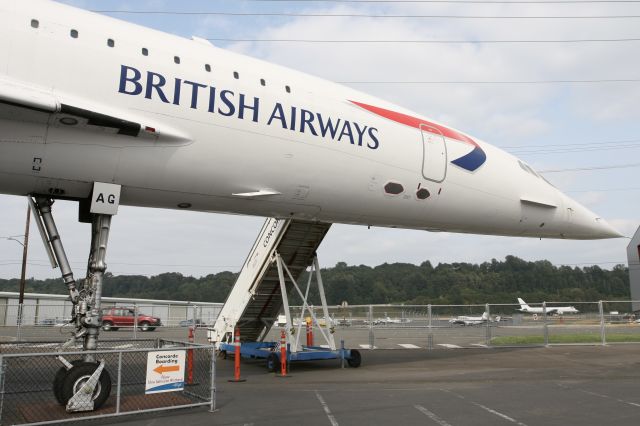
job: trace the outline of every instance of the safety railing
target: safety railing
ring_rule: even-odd
[[[207,406],[211,411],[215,411],[215,352],[212,346],[160,339],[102,341],[100,350],[83,352],[76,349],[57,352],[58,347],[50,342],[25,342],[0,344],[0,425],[19,424],[45,424],[102,418],[106,417],[190,407]],[[83,402],[92,406],[73,405],[81,390],[98,366],[103,364],[104,368],[97,378],[98,382],[89,400]],[[94,361],[87,362],[87,356],[93,357]],[[65,361],[60,361],[61,354]]]

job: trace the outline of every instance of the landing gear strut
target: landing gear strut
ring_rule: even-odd
[[[97,343],[101,325],[101,304],[103,277],[106,270],[105,260],[111,222],[111,214],[91,214],[92,229],[90,250],[86,278],[79,283],[75,280],[52,214],[53,199],[37,196],[34,200],[30,198],[30,203],[34,211],[37,224],[54,267],[59,266],[63,280],[68,289],[73,308],[71,323],[76,327],[69,340],[63,344],[61,349],[72,346],[81,342],[84,351],[95,351],[98,347]],[[69,362],[61,354],[58,358],[63,365],[55,376],[53,386],[54,395],[60,404],[65,405],[68,412],[91,411],[99,408],[108,398],[111,387],[111,380],[103,360],[96,360],[95,355],[87,352],[82,359]]]

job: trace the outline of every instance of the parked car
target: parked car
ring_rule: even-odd
[[[182,327],[188,327],[193,326],[195,320],[191,319],[187,319],[189,320],[183,320],[179,322],[179,326]],[[195,322],[195,326],[198,327],[202,327],[206,325],[202,320],[196,318]]]
[[[103,310],[102,317],[102,329],[106,331],[116,330],[120,327],[134,327],[136,323],[135,312],[134,308],[120,307],[116,307]],[[162,325],[160,319],[155,317],[144,314],[139,312],[137,318],[137,326],[142,331],[153,331],[157,327]]]
[[[45,318],[41,320],[40,320],[37,325],[40,326],[59,326],[59,327],[69,323],[69,320],[65,320],[60,318]]]

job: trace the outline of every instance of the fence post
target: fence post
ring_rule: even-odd
[[[119,352],[118,355],[117,379],[116,396],[116,414],[120,413],[121,397],[121,393],[122,359],[122,352]]]
[[[374,348],[374,344],[375,338],[373,328],[373,306],[369,304],[369,311],[368,315],[369,319],[369,349],[373,349]]]
[[[488,303],[485,306],[485,310],[487,314],[486,329],[486,333],[485,342],[486,346],[490,346],[491,342],[491,318],[490,307]]]
[[[602,346],[606,346],[606,337],[605,322],[604,317],[603,302],[600,300],[598,303],[599,312],[600,320],[600,328],[601,342]]]
[[[23,307],[23,303],[19,303],[17,309],[17,316],[16,321],[17,325],[16,336],[17,341],[21,341],[22,340],[21,327],[22,323]]]
[[[0,356],[0,424],[2,424],[2,419],[4,403],[4,379],[6,374],[5,373],[5,359],[1,354]]]
[[[432,323],[432,305],[428,303],[428,336],[427,347],[428,351],[433,349],[433,344]]]
[[[548,326],[547,319],[547,315],[546,302],[543,302],[542,305],[543,313],[542,311],[543,318],[544,338],[544,345],[546,348],[549,344]]]
[[[134,319],[133,336],[134,340],[137,339],[137,335],[138,319],[138,308],[136,303],[134,303]]]
[[[211,357],[211,377],[210,397],[211,399],[210,412],[216,412],[216,370],[215,372],[216,366],[216,356],[215,349],[212,345],[210,349]]]
[[[280,349],[281,353],[280,360],[281,364],[280,368],[281,372],[281,376],[283,377],[287,376],[287,355],[288,351],[287,350],[286,333],[284,327],[281,331],[281,340]]]

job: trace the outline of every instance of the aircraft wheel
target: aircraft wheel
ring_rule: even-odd
[[[361,355],[359,351],[357,350],[351,350],[350,353],[351,353],[351,357],[347,360],[348,365],[353,368],[358,368],[361,364]]]
[[[54,378],[53,385],[53,392],[55,397],[59,404],[64,405],[66,404],[63,402],[62,393],[62,387],[63,383],[68,371],[65,367],[61,367],[57,372]],[[74,366],[81,364],[84,360],[75,360],[70,362]]]
[[[269,372],[271,372],[280,373],[281,369],[281,365],[280,360],[276,354],[271,352],[267,358],[267,368]]]
[[[66,374],[62,383],[60,395],[62,400],[62,405],[66,405],[71,398],[89,379],[96,369],[98,365],[97,363],[91,363],[82,361],[74,365]],[[109,374],[106,369],[103,369],[95,389],[92,397],[94,404],[94,411],[101,407],[110,395],[111,387],[111,379]]]

